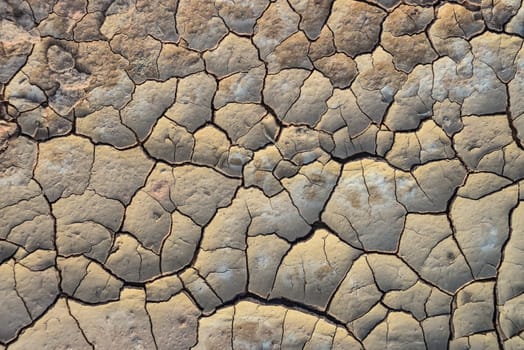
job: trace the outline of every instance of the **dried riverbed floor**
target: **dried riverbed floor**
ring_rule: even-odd
[[[242,1],[220,0],[0,0],[0,349],[371,349],[524,349],[524,8],[519,0],[260,0]]]

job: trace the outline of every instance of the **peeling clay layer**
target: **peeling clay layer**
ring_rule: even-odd
[[[0,0],[0,350],[55,349],[261,349],[524,350],[524,6],[520,0],[201,0]]]

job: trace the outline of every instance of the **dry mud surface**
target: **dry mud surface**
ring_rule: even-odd
[[[197,0],[0,0],[0,350],[67,349],[391,349],[524,349],[524,8],[519,0]]]

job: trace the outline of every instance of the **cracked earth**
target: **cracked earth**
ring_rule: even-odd
[[[0,349],[377,349],[524,349],[524,8],[519,0],[277,0],[0,0]]]

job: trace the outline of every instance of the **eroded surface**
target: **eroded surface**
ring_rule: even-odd
[[[0,349],[456,349],[524,349],[524,8],[519,0],[319,0],[203,0],[0,0]]]

